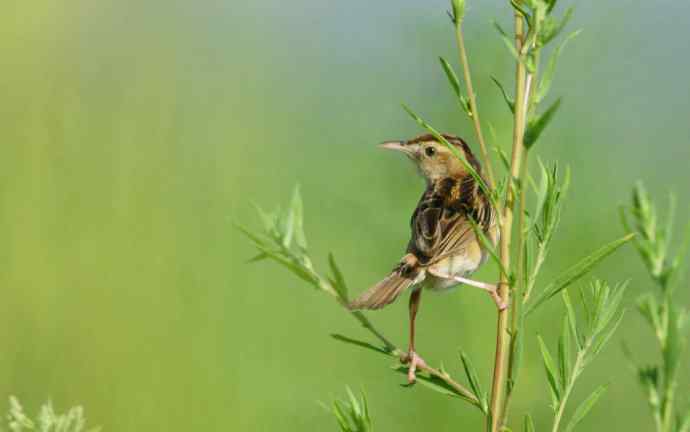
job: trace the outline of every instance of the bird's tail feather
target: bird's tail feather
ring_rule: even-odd
[[[362,294],[348,305],[351,310],[368,309],[379,309],[395,301],[400,294],[415,283],[415,279],[401,276],[398,271],[395,271]]]

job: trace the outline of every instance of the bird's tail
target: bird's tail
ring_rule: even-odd
[[[403,276],[396,270],[351,302],[348,306],[351,310],[368,309],[379,309],[395,301],[400,294],[416,282],[416,278],[409,275]]]

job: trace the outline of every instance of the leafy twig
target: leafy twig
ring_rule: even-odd
[[[332,297],[384,346],[380,349],[366,342],[362,342],[339,335],[334,337],[338,340],[371,349],[396,358],[403,363],[406,359],[407,353],[394,345],[371,321],[363,312],[348,310],[348,289],[343,275],[333,255],[329,255],[330,276],[324,276],[315,270],[308,252],[306,237],[304,232],[302,200],[299,188],[295,188],[290,207],[284,211],[278,209],[270,213],[256,207],[264,226],[262,233],[255,233],[237,224],[237,228],[251,240],[260,253],[252,262],[271,259],[282,265],[304,281]],[[423,380],[441,382],[457,396],[469,402],[480,409],[484,408],[479,398],[470,390],[452,378],[446,371],[421,364],[418,369],[429,377],[419,377]]]

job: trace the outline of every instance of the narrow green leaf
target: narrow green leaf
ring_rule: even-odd
[[[528,123],[523,140],[525,148],[530,149],[535,143],[546,127],[552,119],[559,107],[561,102],[561,98],[559,98],[551,105],[539,116],[533,119]]]
[[[482,389],[477,376],[476,370],[469,359],[464,352],[460,353],[464,369],[466,375],[471,388],[474,394],[478,400],[482,401],[484,412],[488,409],[488,404],[486,400],[485,394]]]
[[[235,228],[241,232],[253,242],[258,247],[267,247],[266,240],[258,235],[253,233],[246,228],[238,224],[234,223]]]
[[[532,418],[529,414],[524,417],[524,432],[535,432],[535,428],[534,423]]]
[[[453,68],[443,57],[439,57],[440,63],[453,90],[458,98],[461,94],[461,89],[459,80]]]
[[[295,215],[292,207],[287,211],[279,216],[279,234],[280,232],[282,246],[285,248],[289,248],[292,242],[295,226]]]
[[[541,336],[537,336],[544,365],[547,376],[548,383],[552,392],[556,402],[560,402],[562,395],[562,390],[560,383],[558,379],[555,365],[552,357]]]
[[[302,252],[306,252],[307,248],[307,243],[304,231],[304,226],[303,217],[304,213],[303,208],[303,204],[299,184],[294,190],[291,205],[291,212],[293,216],[294,238],[297,245]]]
[[[527,10],[526,10],[515,0],[510,0],[511,5],[515,10],[526,18],[530,17],[530,15]]]
[[[561,274],[542,291],[531,305],[529,305],[525,312],[527,314],[531,313],[537,307],[554,296],[592,270],[594,266],[610,255],[626,243],[633,239],[634,234],[629,234],[606,245],[595,251],[572,266]]]
[[[597,333],[605,328],[610,322],[618,311],[627,287],[628,282],[624,282],[624,283],[617,285],[614,290],[612,295],[607,300],[597,320],[597,327],[594,331]]]
[[[523,63],[523,59],[520,56],[514,44],[513,40],[500,25],[495,19],[492,23],[498,32],[502,40],[509,51],[517,61]]]
[[[507,172],[510,168],[510,163],[507,154],[499,147],[494,145],[494,149],[502,163]]]
[[[522,314],[519,314],[516,332],[511,336],[511,353],[509,366],[510,370],[509,373],[510,379],[508,383],[509,391],[512,392],[517,382],[521,365],[524,348],[524,318]]]
[[[563,320],[562,331],[558,344],[558,351],[559,367],[561,388],[565,389],[568,385],[571,371],[571,350],[568,318],[566,314]]]
[[[349,401],[349,404],[353,413],[355,418],[361,417],[363,413],[360,406],[359,402],[353,393],[351,389],[347,385],[346,390]]]
[[[493,76],[491,76],[492,81],[494,82],[499,89],[501,93],[506,104],[511,112],[514,113],[515,109],[515,104],[514,100],[510,97],[502,84],[498,79]]]
[[[669,322],[665,346],[663,350],[663,364],[664,368],[663,372],[666,377],[675,377],[677,368],[680,360],[680,356],[685,340],[678,332],[678,312],[676,306],[670,306],[668,312],[668,318]]]
[[[332,406],[332,411],[335,417],[342,432],[351,432],[352,430],[350,423],[347,419],[340,401],[334,400]]]
[[[555,48],[550,57],[535,95],[536,103],[541,102],[549,92],[555,73],[557,61],[564,48],[568,42],[578,36],[582,30],[578,30],[568,35],[556,48]]]
[[[328,259],[330,268],[334,278],[334,288],[341,298],[343,300],[347,302],[349,298],[348,295],[348,289],[343,275],[337,264],[335,259],[333,253],[329,253]]]
[[[311,284],[316,288],[319,288],[318,282],[318,277],[312,272],[302,266],[290,258],[276,252],[267,249],[256,244],[257,249],[266,254],[272,259],[281,264],[301,279]]]
[[[646,319],[649,325],[656,331],[662,327],[661,323],[661,319],[659,315],[659,307],[655,297],[651,294],[646,294],[639,298],[637,302],[637,306],[638,310],[642,316]]]
[[[549,21],[541,33],[539,42],[542,46],[547,44],[557,37],[562,31],[566,26],[570,20],[572,16],[574,9],[573,7],[569,7],[565,12],[563,16],[559,21],[554,19]]]
[[[541,174],[540,177],[540,181],[538,189],[536,192],[537,195],[535,208],[534,213],[534,218],[535,222],[539,219],[542,213],[545,204],[549,189],[549,174],[541,159],[538,159],[539,169]]]
[[[565,432],[572,432],[579,423],[580,423],[593,407],[606,390],[606,385],[600,386],[581,403],[576,409],[572,417],[565,430]]]
[[[261,208],[258,204],[252,203],[253,206],[258,213],[264,227],[264,231],[269,235],[273,236],[277,233],[276,220],[276,215],[265,211]]]
[[[606,345],[607,345],[611,338],[618,328],[624,317],[626,311],[622,311],[619,316],[617,320],[606,330],[599,335],[598,340],[594,345],[591,353],[589,356],[588,361],[592,359],[597,356]]]
[[[570,329],[571,336],[575,342],[578,352],[581,348],[581,343],[577,328],[577,323],[575,311],[574,309],[567,290],[563,290],[562,295],[566,310],[567,316],[568,325]]]
[[[247,261],[248,264],[258,262],[263,260],[269,258],[269,255],[265,253],[261,252],[248,260]]]
[[[678,432],[690,432],[690,409],[688,409],[686,413],[678,420]]]
[[[374,345],[368,342],[362,341],[338,334],[331,334],[331,337],[336,340],[344,343],[371,350],[377,353],[387,355],[385,356],[390,356],[391,354],[388,350]]]
[[[472,117],[472,112],[470,104],[468,100],[461,92],[460,83],[456,73],[450,64],[442,57],[440,57],[441,65],[454,92],[456,96],[458,102],[461,108],[468,116]]]

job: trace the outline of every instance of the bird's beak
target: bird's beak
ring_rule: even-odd
[[[384,149],[400,151],[404,153],[409,154],[411,151],[411,149],[405,146],[403,141],[388,141],[387,142],[381,143],[379,147]]]

